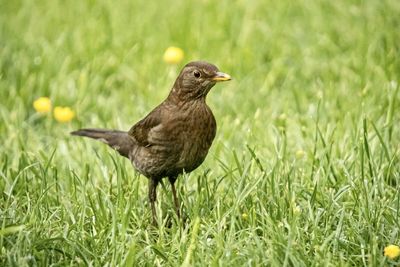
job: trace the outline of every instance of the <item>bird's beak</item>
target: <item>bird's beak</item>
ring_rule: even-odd
[[[221,72],[217,72],[214,77],[211,78],[211,80],[216,82],[227,81],[231,80],[231,76],[225,73]]]

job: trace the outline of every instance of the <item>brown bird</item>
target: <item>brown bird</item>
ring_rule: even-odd
[[[187,64],[181,71],[172,88],[167,98],[144,118],[135,124],[128,132],[116,130],[98,129],[81,129],[70,133],[74,135],[83,136],[100,140],[107,144],[132,162],[135,169],[149,179],[149,188],[148,195],[152,211],[153,224],[157,224],[155,204],[156,198],[156,188],[162,178],[168,178],[171,185],[175,207],[178,218],[180,218],[180,206],[174,184],[179,174],[184,172],[189,173],[198,167],[204,160],[216,134],[216,122],[212,112],[206,103],[206,97],[211,88],[218,82],[231,80],[230,76],[219,71],[215,65],[202,61],[196,61]]]

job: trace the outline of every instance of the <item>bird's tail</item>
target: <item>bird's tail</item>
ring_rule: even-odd
[[[105,143],[111,147],[116,150],[123,156],[128,158],[130,150],[133,148],[134,144],[133,139],[129,136],[127,132],[115,130],[99,129],[79,129],[79,130],[71,132],[72,135],[88,137],[91,138],[96,139]]]

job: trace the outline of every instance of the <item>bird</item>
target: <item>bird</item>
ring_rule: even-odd
[[[205,159],[215,137],[217,125],[215,118],[210,108],[206,103],[206,98],[212,87],[217,83],[231,80],[231,76],[221,71],[213,64],[203,61],[193,61],[184,66],[174,83],[166,99],[157,106],[146,116],[131,127],[129,131],[89,128],[81,129],[71,132],[72,135],[92,138],[103,142],[117,151],[120,155],[129,159],[137,171],[148,179],[148,198],[151,208],[153,225],[157,225],[156,203],[157,195],[157,185],[166,177],[171,186],[175,210],[178,219],[180,219],[180,205],[175,186],[175,182],[180,174],[191,172],[201,165]]]

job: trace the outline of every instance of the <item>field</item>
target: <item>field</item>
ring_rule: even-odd
[[[400,0],[281,1],[245,0],[229,1],[127,1],[50,1],[3,1],[0,7],[0,266],[387,266],[400,264],[400,259],[383,256],[387,245],[400,245],[400,78]],[[185,63],[197,59],[208,60],[233,77],[233,81],[216,85],[207,97],[218,124],[217,136],[205,162],[196,171],[181,176],[176,182],[187,223],[180,225],[176,220],[171,192],[168,183],[158,189],[157,212],[163,222],[157,229],[151,226],[151,212],[147,198],[147,179],[134,171],[130,162],[99,142],[70,136],[68,132],[83,127],[113,128],[127,130],[166,97],[178,73]],[[37,113],[32,103],[40,97],[50,97],[52,105],[70,107],[76,114],[70,122],[58,122],[51,113]],[[176,65],[163,62],[163,53],[170,46],[180,47],[185,53],[184,60]]]

